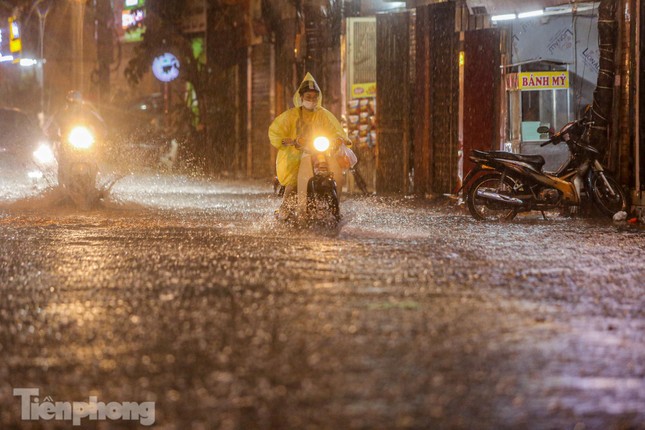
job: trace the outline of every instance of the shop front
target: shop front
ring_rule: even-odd
[[[348,136],[359,159],[358,171],[366,183],[368,190],[373,191],[375,187],[376,133],[376,16],[354,17],[346,19],[346,40],[345,81],[345,111],[343,116],[346,122]],[[348,185],[351,192],[354,188],[354,178],[350,178]]]
[[[565,146],[539,146],[548,139],[548,135],[536,133],[539,126],[547,126],[556,132],[567,123],[579,118],[586,106],[592,102],[599,68],[598,57],[597,9],[590,8],[582,12],[557,14],[516,20],[507,26],[511,47],[510,64],[503,65],[506,88],[507,117],[506,122],[506,148],[517,153],[542,155],[546,158],[545,171],[556,171],[565,163],[569,155]]]
[[[541,126],[546,126],[553,132],[557,131],[577,116],[571,105],[571,94],[569,64],[540,61],[511,66],[513,72],[506,74],[506,88],[508,96],[510,123],[510,149],[513,152],[525,154],[541,154],[546,158],[545,171],[555,171],[568,159],[568,153],[565,146],[557,147],[540,147],[548,139],[550,135],[537,133],[537,129]]]

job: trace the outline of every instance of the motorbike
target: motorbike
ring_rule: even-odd
[[[96,149],[96,138],[92,128],[81,123],[77,123],[63,130],[56,146],[56,156],[58,163],[58,179],[59,187],[77,207],[84,210],[88,209],[99,199],[99,191],[97,187],[97,181],[98,169]]]
[[[337,225],[341,218],[339,199],[339,190],[343,184],[343,170],[335,155],[341,142],[337,140],[336,145],[332,145],[329,138],[321,135],[309,140],[300,138],[291,143],[303,151],[298,174],[296,211],[291,218],[308,224],[321,225],[333,227]]]
[[[549,133],[551,137],[539,146],[566,144],[569,152],[569,158],[556,172],[550,173],[543,170],[545,159],[540,155],[522,155],[504,151],[486,151],[474,150],[470,158],[476,165],[464,179],[462,187],[465,191],[467,205],[470,213],[476,220],[512,220],[518,213],[539,210],[546,220],[545,210],[559,209],[576,213],[583,203],[590,201],[603,214],[610,217],[620,211],[626,211],[628,207],[626,194],[615,179],[606,170],[600,161],[601,155],[598,150],[588,144],[588,135],[593,122],[589,120],[585,114],[582,119],[570,122],[563,126],[559,132],[551,134],[546,126],[538,127],[537,132],[543,134]]]

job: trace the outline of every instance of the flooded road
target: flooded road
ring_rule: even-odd
[[[338,231],[289,228],[274,221],[273,212],[280,203],[267,182],[208,181],[186,177],[139,174],[118,181],[104,206],[87,212],[53,204],[46,196],[29,197],[28,188],[2,187],[0,195],[0,428],[72,428],[71,420],[22,420],[21,398],[13,393],[14,388],[39,388],[39,402],[87,402],[91,395],[104,402],[154,402],[154,428],[169,429],[521,429],[644,429],[645,420],[645,230],[600,220],[531,216],[500,224],[478,223],[451,202],[432,203],[417,198],[348,196],[341,204],[344,218]],[[142,420],[84,420],[83,428],[141,428]]]

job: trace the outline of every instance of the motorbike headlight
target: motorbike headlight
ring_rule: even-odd
[[[41,164],[49,164],[55,162],[55,157],[50,145],[45,143],[41,143],[37,149],[37,150],[33,152],[34,159]]]
[[[320,136],[315,138],[313,144],[316,150],[320,151],[321,152],[327,151],[329,149],[330,143],[328,138],[323,136]]]
[[[72,129],[68,137],[68,141],[73,148],[78,149],[89,149],[93,145],[95,141],[94,137],[92,133],[87,127],[83,126],[77,126]]]

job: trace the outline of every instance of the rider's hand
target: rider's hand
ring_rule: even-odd
[[[288,138],[283,138],[282,141],[282,145],[285,146],[293,146],[298,150],[302,148],[301,138],[294,139]]]

